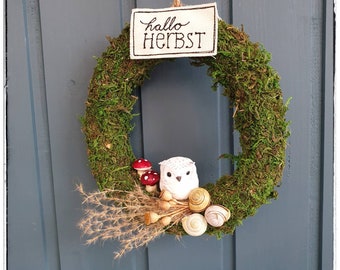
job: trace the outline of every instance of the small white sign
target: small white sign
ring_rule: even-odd
[[[216,55],[217,51],[218,20],[216,3],[188,6],[160,9],[132,9],[130,28],[130,59],[168,58],[208,56]]]

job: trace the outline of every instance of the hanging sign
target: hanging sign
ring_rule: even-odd
[[[167,58],[190,57],[199,57],[216,55],[217,51],[217,27],[218,27],[216,3],[188,6],[159,9],[145,9],[140,8],[132,10],[130,26],[130,59],[136,59]]]

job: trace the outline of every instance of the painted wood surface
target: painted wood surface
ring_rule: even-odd
[[[310,0],[284,1],[277,0],[239,1],[217,1],[219,16],[227,22],[243,27],[253,40],[262,43],[272,54],[272,65],[280,73],[284,99],[292,98],[287,118],[291,121],[291,135],[287,152],[287,163],[282,184],[279,190],[279,199],[261,208],[256,215],[245,220],[233,235],[226,236],[221,240],[205,236],[197,238],[185,237],[179,242],[171,235],[156,240],[148,247],[131,252],[119,261],[114,261],[112,253],[118,246],[114,241],[86,247],[76,225],[81,216],[81,200],[74,187],[78,183],[83,183],[88,191],[97,189],[87,164],[86,147],[79,120],[84,111],[88,85],[95,65],[95,58],[108,46],[105,35],[117,36],[129,18],[131,9],[135,7],[163,8],[171,5],[171,1],[131,0],[57,0],[7,0],[8,110],[8,269],[140,269],[197,269],[260,270],[283,269],[332,269],[332,209],[333,80],[333,1]],[[220,175],[233,170],[230,163],[216,159],[223,152],[238,152],[237,135],[232,128],[232,117],[227,98],[210,90],[211,81],[204,68],[192,68],[187,59],[179,59],[174,62],[161,64],[152,74],[151,79],[135,92],[141,97],[135,111],[140,113],[131,139],[137,156],[145,155],[155,163],[174,155],[186,155],[196,161],[201,183],[214,182]],[[198,4],[211,2],[187,0],[184,4]]]

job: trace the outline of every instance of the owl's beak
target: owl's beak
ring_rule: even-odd
[[[179,183],[181,180],[181,176],[177,176],[176,178]]]

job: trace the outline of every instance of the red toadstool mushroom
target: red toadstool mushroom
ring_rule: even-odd
[[[146,191],[151,192],[152,192],[156,191],[157,187],[157,185],[156,185],[159,181],[160,180],[160,176],[157,172],[153,171],[148,171],[142,175],[140,181],[141,179],[141,184],[146,186]]]
[[[146,159],[142,158],[139,158],[132,163],[132,167],[136,170],[139,176],[140,176],[146,172],[150,170],[151,170],[152,166],[151,162]]]

